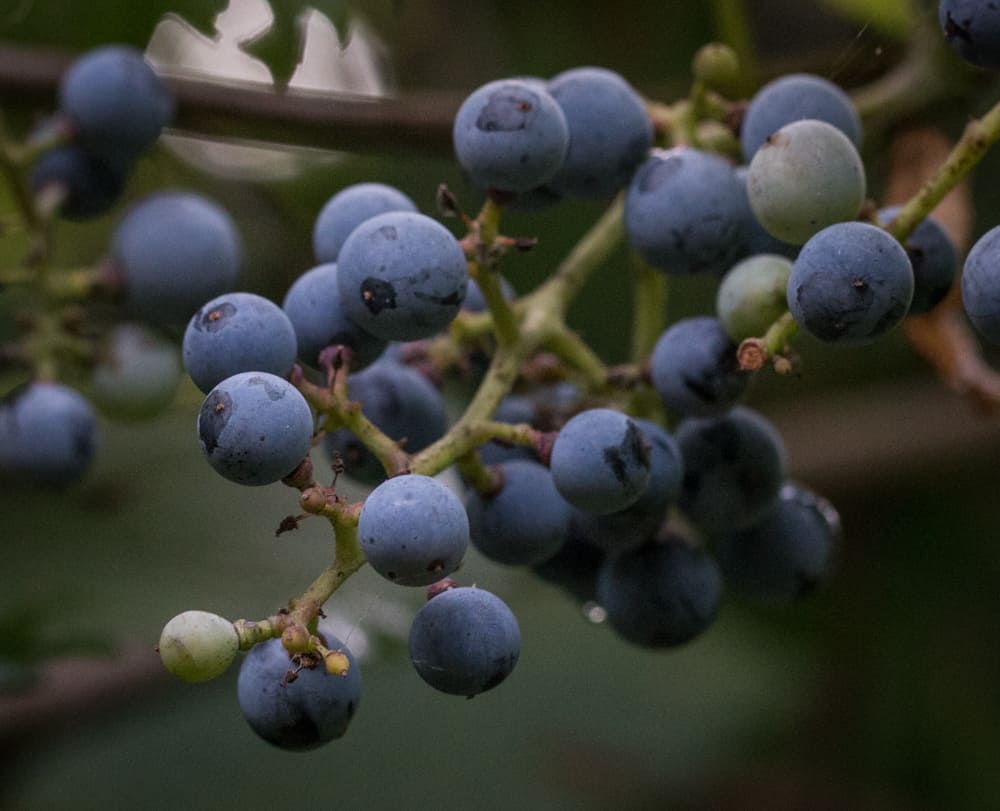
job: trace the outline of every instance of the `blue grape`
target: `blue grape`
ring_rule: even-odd
[[[455,117],[453,129],[453,142],[458,162],[478,187],[508,192],[527,192],[548,181],[561,165],[566,154],[569,137],[566,120],[560,107],[546,91],[539,86],[516,80],[499,80],[481,86],[464,100]]]
[[[711,418],[689,418],[681,422],[675,435],[683,456],[685,473],[678,505],[693,523],[708,532],[723,531],[747,526],[759,518],[775,503],[785,476],[785,457],[783,443],[773,426],[755,411],[738,406],[724,416]]]
[[[362,679],[359,666],[350,650],[338,638],[324,633],[326,647],[344,654],[350,663],[345,675],[328,674],[322,663],[309,667],[296,668],[279,639],[271,639],[256,645],[249,651],[242,662],[237,683],[237,693],[240,710],[253,731],[266,741],[282,749],[307,752],[344,735],[359,705]],[[289,671],[296,671],[295,679],[285,679]]]
[[[395,440],[405,440],[405,449],[412,454],[421,450],[444,435],[447,425],[447,413],[441,393],[421,374],[414,369],[387,358],[376,362],[363,371],[348,378],[350,397],[361,402],[362,412],[374,425]],[[353,478],[368,483],[379,482],[386,474],[375,456],[347,429],[339,429],[327,435],[324,440],[324,447],[329,454],[340,456],[345,465],[345,472]]]
[[[523,460],[513,460],[497,466],[504,486],[497,492],[486,496],[473,492],[466,504],[472,544],[487,558],[508,565],[532,565],[552,557],[565,542],[569,528],[570,508],[555,488],[550,471],[538,462]]]
[[[958,270],[958,251],[953,241],[941,225],[935,218],[929,216],[920,222],[905,242],[904,246],[911,263],[914,277],[914,296],[907,315],[923,314],[930,311],[946,296],[954,281]],[[897,216],[900,206],[893,206],[879,210],[879,219],[883,225],[890,225]]]
[[[266,372],[243,372],[223,380],[206,397],[200,410],[197,425],[202,451],[213,468],[222,476],[236,483],[253,486],[264,485],[278,481],[293,471],[309,453],[313,431],[313,416],[308,404],[300,393],[286,380]]]
[[[617,512],[636,502],[643,493],[650,477],[650,444],[635,421],[620,413],[609,409],[597,408],[580,412],[564,425],[553,444],[550,463],[553,480],[561,495],[574,506],[596,514]]]
[[[675,647],[690,641],[707,629],[716,617],[722,593],[722,578],[716,563],[703,549],[692,546],[677,536],[669,535],[662,540],[650,543],[608,559],[600,571],[597,582],[597,599],[607,612],[608,622],[621,637],[637,645],[653,648]]]
[[[609,197],[628,184],[637,167],[644,161],[653,142],[653,130],[642,98],[623,77],[612,71],[598,67],[578,67],[559,74],[548,83],[548,90],[564,113],[569,133],[569,145],[561,167],[545,185],[560,195],[590,198]]]
[[[130,210],[114,230],[111,253],[122,275],[127,309],[135,317],[156,323],[186,323],[200,306],[213,297],[232,289],[238,277],[242,260],[242,243],[234,223],[227,213],[215,203],[197,194],[181,192],[165,192],[150,196]]]
[[[139,420],[156,416],[169,407],[173,400],[182,376],[182,367],[177,348],[172,342],[139,324],[122,322],[112,330],[98,356],[91,379],[90,394],[92,401],[103,414],[120,420]]]
[[[798,325],[821,341],[843,345],[861,345],[876,339],[900,323],[909,310],[914,288],[914,275],[906,252],[896,239],[883,230],[865,222],[846,222],[831,226],[818,233],[805,244],[794,264],[787,291],[788,308]]]
[[[967,256],[961,281],[961,289],[964,308],[974,327],[992,343],[1000,344],[1000,226],[996,226],[979,238]]]
[[[349,186],[336,193],[325,203],[315,222],[312,236],[314,253],[318,263],[324,264],[336,262],[343,244],[352,231],[363,222],[377,215],[393,211],[417,212],[417,206],[409,197],[394,187],[385,184],[370,182]]]
[[[729,270],[718,288],[716,300],[716,311],[726,333],[735,343],[747,338],[763,336],[767,330],[787,309],[787,287],[793,264],[786,257],[772,254],[759,254],[743,260]]]
[[[704,272],[723,273],[746,249],[744,191],[730,166],[719,157],[687,147],[655,152],[637,171],[629,187],[625,203],[624,222],[628,242],[650,265],[670,273],[685,274]]]
[[[993,69],[1000,69],[1000,8],[996,4],[979,0],[941,0],[939,7],[939,20],[942,31],[948,43],[963,59],[976,66]]]
[[[317,368],[319,355],[326,348],[333,345],[344,345],[353,351],[350,369],[360,371],[378,358],[386,348],[388,342],[365,331],[349,318],[342,304],[337,279],[337,266],[333,263],[326,263],[313,268],[298,278],[287,291],[283,304],[283,308],[293,327],[297,341],[297,356],[306,364]]]
[[[744,232],[745,256],[752,256],[760,254],[774,254],[794,259],[798,252],[800,247],[780,240],[773,236],[760,224],[751,207],[747,190],[747,174],[749,166],[741,166],[734,169],[734,174],[743,191],[740,201],[742,227]]]
[[[808,74],[789,74],[768,83],[757,92],[747,109],[740,130],[740,139],[744,159],[749,162],[768,137],[789,123],[804,119],[813,119],[823,121],[837,128],[859,149],[862,141],[862,131],[860,119],[848,95],[836,85],[826,79]]]
[[[74,62],[61,80],[58,94],[60,111],[71,120],[79,137],[91,152],[116,160],[135,158],[150,147],[173,118],[174,101],[167,87],[137,50],[128,46],[110,45],[89,51]]]
[[[199,389],[206,394],[223,380],[237,373],[254,371],[271,373],[283,377],[290,371],[296,357],[296,337],[292,324],[282,309],[267,299],[252,293],[239,292],[222,295],[205,304],[189,321],[183,340],[183,357],[186,370]]]
[[[864,168],[856,147],[840,130],[823,121],[807,119],[793,122],[772,133],[754,156],[747,173],[747,190],[752,211],[760,223],[772,236],[791,244],[802,244],[819,231],[833,223],[856,219],[865,198],[866,182]]]
[[[361,547],[373,569],[388,580],[403,586],[426,586],[444,578],[453,572],[461,563],[469,541],[469,524],[465,509],[456,495],[438,480],[420,474],[405,474],[388,479],[373,490],[365,500],[358,522],[358,535]]]
[[[723,413],[734,405],[743,395],[752,378],[752,373],[741,369],[737,357],[737,348],[728,335],[719,319],[707,315],[679,320],[667,329],[657,341],[651,358],[650,369],[653,386],[668,409],[682,416],[709,416]]]
[[[11,480],[60,489],[81,480],[91,464],[97,444],[97,426],[95,417],[87,400],[76,391],[60,383],[37,381],[15,389],[0,402],[0,475]]]
[[[830,503],[799,485],[787,484],[782,487],[778,501],[763,517],[749,527],[724,534],[718,541],[717,552],[720,566],[728,584],[734,589],[752,598],[773,603],[788,603],[811,593],[829,576],[840,531],[839,517]]]
[[[520,652],[520,633],[517,621],[510,609],[501,599],[490,592],[474,587],[451,588],[435,596],[422,606],[412,623],[409,636],[409,656],[419,676],[434,689],[450,694],[471,697],[495,688],[510,675],[517,663]]]
[[[53,186],[59,187],[65,195],[59,207],[59,215],[70,220],[86,220],[95,218],[111,209],[121,196],[126,182],[127,168],[116,165],[76,144],[71,144],[47,152],[41,156],[31,169],[30,184],[33,192],[37,195],[44,190]]]
[[[342,302],[349,317],[365,330],[385,340],[409,341],[429,337],[447,326],[458,312],[466,295],[468,276],[465,256],[455,237],[437,222],[423,215],[409,212],[390,212],[367,220],[353,231],[342,248],[338,260],[338,284]]]
[[[650,477],[644,492],[635,503],[620,512],[598,515],[573,507],[570,534],[600,549],[610,552],[617,552],[640,545],[655,535],[666,517],[667,509],[679,496],[683,480],[683,459],[677,441],[660,426],[647,420],[636,418],[635,421],[650,444]]]

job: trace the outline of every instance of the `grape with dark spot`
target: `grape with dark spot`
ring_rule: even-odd
[[[280,480],[293,471],[309,453],[313,432],[313,415],[305,399],[289,382],[277,376],[261,372],[244,372],[223,380],[208,394],[199,412],[197,427],[202,450],[212,467],[223,477],[240,484],[254,486],[269,484]]]
[[[650,476],[650,447],[648,441],[634,420],[619,412],[602,408],[582,411],[565,424],[557,436],[552,449],[550,464],[553,480],[561,495],[574,506],[596,514],[617,512],[636,502],[645,490]]]
[[[239,292],[221,295],[207,303],[190,319],[183,338],[183,356],[185,369],[201,391],[206,393],[223,380],[241,372],[258,371],[284,376],[290,371],[296,357],[296,337],[292,324],[282,309],[269,300],[255,294]]]
[[[454,236],[439,223],[421,214],[406,212],[390,212],[367,220],[354,230],[343,245],[338,260],[337,281],[342,302],[347,315],[363,329],[385,340],[409,341],[429,337],[446,327],[457,314],[466,296],[468,277],[465,255]]]
[[[976,66],[993,69],[1000,69],[1000,4],[981,0],[941,0],[939,7],[939,22],[945,38],[949,44],[963,59]]]

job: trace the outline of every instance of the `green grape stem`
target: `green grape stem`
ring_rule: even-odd
[[[981,118],[969,121],[961,137],[943,164],[913,197],[900,208],[893,221],[886,230],[901,242],[905,241],[922,220],[926,218],[940,202],[976,165],[1000,136],[1000,101]]]

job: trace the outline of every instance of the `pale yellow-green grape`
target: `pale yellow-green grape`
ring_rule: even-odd
[[[231,623],[223,617],[205,611],[189,610],[174,617],[165,626],[160,637],[158,649],[163,664],[173,675],[185,681],[193,682],[208,681],[222,674],[233,661],[239,646],[238,637]]]

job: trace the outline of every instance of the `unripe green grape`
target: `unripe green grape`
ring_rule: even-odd
[[[836,223],[856,219],[865,198],[866,184],[864,168],[856,147],[840,130],[822,120],[806,119],[788,124],[769,136],[753,157],[747,173],[747,189],[752,212],[768,233],[784,242],[800,245],[824,228]]]
[[[208,681],[222,674],[234,659],[239,647],[239,640],[233,625],[226,619],[210,612],[190,610],[176,616],[165,625],[160,637],[158,649],[163,664],[172,675],[185,681],[194,682]]]
[[[138,323],[122,323],[113,329],[99,355],[93,371],[90,390],[91,399],[101,412],[110,418],[126,421],[147,419],[158,415],[168,408],[173,400],[182,375],[182,367],[177,347],[166,338]]]
[[[737,343],[747,338],[762,336],[767,330],[787,309],[787,283],[792,270],[792,262],[783,256],[771,254],[759,254],[741,261],[728,271],[718,289],[716,304],[717,315],[730,338]]]
[[[694,77],[702,82],[709,89],[717,91],[725,95],[733,94],[739,86],[741,78],[739,61],[736,52],[730,47],[721,43],[708,43],[700,48],[696,53],[692,62],[692,70]]]

